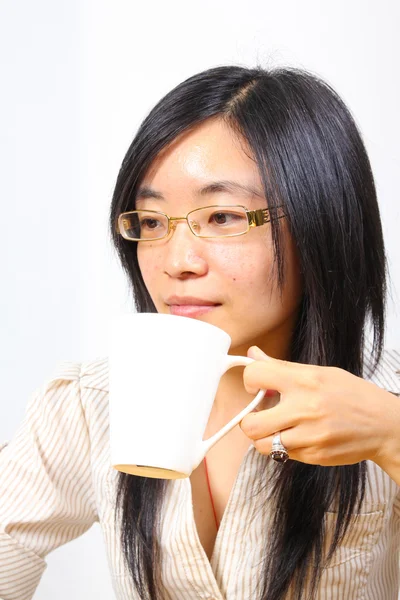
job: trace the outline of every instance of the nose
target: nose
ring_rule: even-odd
[[[171,235],[166,242],[164,257],[164,270],[170,277],[179,278],[186,278],[202,276],[208,272],[208,264],[205,254],[206,250],[205,245],[206,240],[196,237],[190,230],[186,221],[182,220],[173,222]]]

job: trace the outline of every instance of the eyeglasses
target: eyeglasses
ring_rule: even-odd
[[[192,210],[183,217],[171,217],[161,211],[145,210],[137,210],[121,213],[118,218],[116,228],[117,232],[124,238],[130,241],[144,242],[167,238],[175,229],[177,220],[186,220],[191,232],[196,236],[202,238],[229,237],[244,235],[252,228],[264,225],[274,218],[284,218],[284,214],[271,217],[271,213],[276,209],[265,209],[249,210],[239,205],[213,205]]]

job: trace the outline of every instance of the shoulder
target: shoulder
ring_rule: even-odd
[[[109,362],[107,357],[102,357],[89,361],[81,363],[80,381],[82,388],[89,389],[93,389],[108,392],[109,372]]]
[[[104,409],[108,407],[108,358],[97,358],[93,360],[81,362],[67,360],[56,363],[49,375],[37,389],[33,392],[27,406],[28,418],[32,418],[52,412],[59,419],[69,414],[75,421],[79,418],[88,422],[96,421],[99,414],[104,413]]]
[[[376,368],[373,368],[372,350],[372,346],[368,341],[365,346],[364,355],[364,365],[363,378],[396,395],[400,395],[400,351],[395,349],[385,348],[382,353],[380,360]]]
[[[50,388],[66,382],[76,382],[82,389],[96,389],[108,392],[108,357],[101,357],[91,360],[82,362],[68,361],[61,361],[56,364],[52,372],[44,383],[46,388]]]

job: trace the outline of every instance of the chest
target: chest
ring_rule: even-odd
[[[244,435],[239,426],[237,426],[214,446],[206,455],[207,473],[204,461],[200,464],[190,477],[194,518],[200,541],[209,560],[210,561],[218,531],[216,521],[220,525],[226,509],[243,459],[250,445],[249,439]]]

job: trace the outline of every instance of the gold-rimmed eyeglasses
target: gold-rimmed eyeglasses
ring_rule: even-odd
[[[245,207],[240,205],[213,205],[194,209],[182,217],[171,217],[163,212],[151,210],[137,210],[121,213],[118,218],[116,226],[117,233],[127,240],[141,242],[163,239],[169,236],[171,232],[175,230],[177,221],[186,220],[191,232],[196,236],[202,238],[231,237],[246,234],[251,228],[261,226],[269,222],[273,218],[283,218],[285,214],[277,214],[271,217],[271,213],[275,213],[275,209],[265,209],[249,210]],[[276,209],[283,207],[279,205]]]

